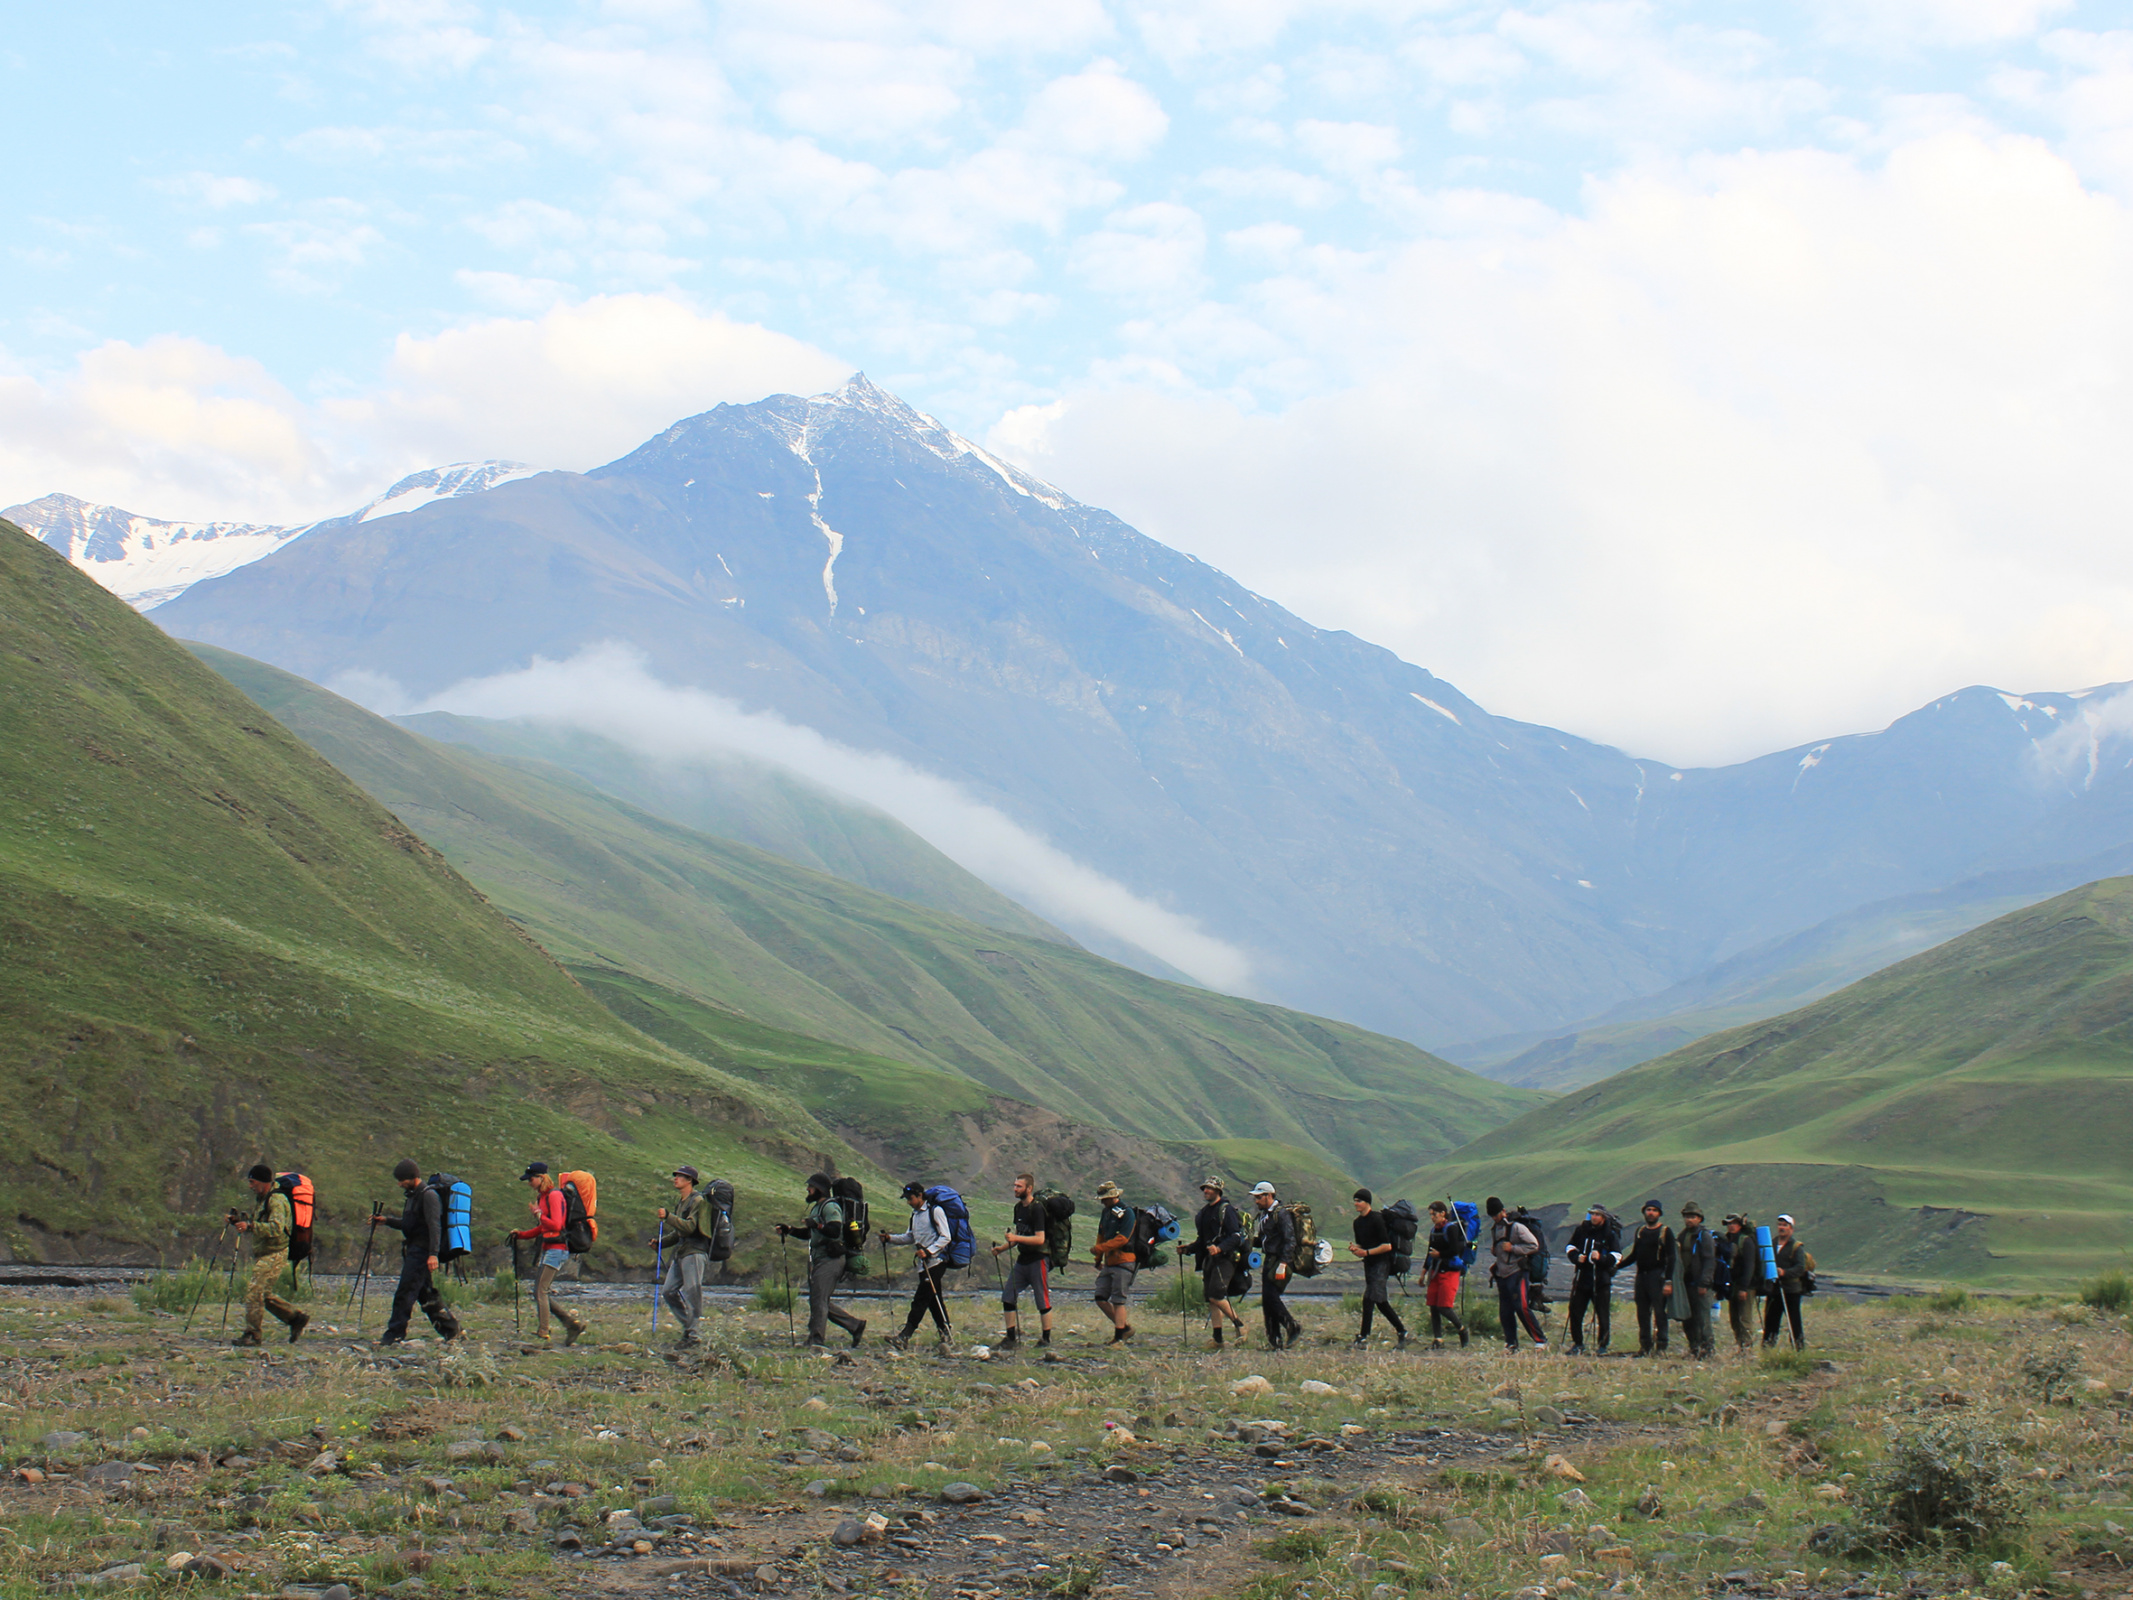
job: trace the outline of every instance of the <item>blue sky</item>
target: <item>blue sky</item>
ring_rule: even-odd
[[[1687,760],[1874,724],[1963,681],[2052,688],[2133,675],[2133,559],[2122,554],[2133,361],[2133,41],[2120,8],[2039,0],[1860,0],[1822,5],[1060,4],[491,5],[385,0],[325,6],[9,8],[11,235],[0,256],[0,505],[59,489],[161,515],[291,519],[345,509],[409,468],[487,454],[584,468],[709,403],[828,384],[851,368],[1322,622],[1376,637],[1501,708]]]

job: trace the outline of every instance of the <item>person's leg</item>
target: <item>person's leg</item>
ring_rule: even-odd
[[[1532,1284],[1521,1275],[1515,1302],[1517,1313],[1535,1348],[1546,1348],[1547,1342],[1545,1331],[1532,1304]]]
[[[950,1336],[950,1326],[942,1287],[946,1268],[945,1264],[935,1264],[928,1267],[923,1275],[925,1280],[926,1307],[936,1326],[940,1338],[946,1341]]]
[[[1604,1354],[1608,1352],[1611,1340],[1611,1280],[1605,1277],[1596,1277],[1593,1292],[1593,1311],[1597,1353]]]
[[[808,1344],[816,1345],[825,1344],[829,1320],[831,1288],[842,1273],[843,1261],[834,1258],[811,1263],[808,1272],[809,1320]]]
[[[1031,1283],[1028,1265],[1016,1258],[1007,1269],[1001,1294],[1004,1333],[1000,1342],[1005,1346],[1019,1343],[1019,1301],[1025,1287]]]
[[[417,1259],[415,1263],[420,1275],[416,1295],[422,1310],[440,1337],[448,1341],[457,1338],[460,1332],[460,1326],[454,1313],[445,1306],[442,1295],[425,1260]]]
[[[821,1264],[829,1271],[816,1274],[823,1285],[822,1298],[826,1319],[847,1333],[856,1335],[864,1330],[864,1321],[836,1303],[833,1297],[835,1286],[844,1277],[844,1260],[834,1258]]]
[[[1766,1348],[1775,1347],[1783,1314],[1782,1291],[1774,1286],[1766,1293],[1763,1322],[1763,1344]]]
[[[534,1281],[532,1297],[536,1312],[535,1339],[546,1340],[550,1335],[549,1325],[551,1314],[550,1291],[558,1269],[544,1262],[537,1271]]]
[[[1573,1280],[1567,1314],[1567,1340],[1572,1353],[1580,1353],[1583,1348],[1586,1311],[1591,1300],[1591,1290],[1581,1277]]]
[[[683,1323],[683,1333],[685,1338],[690,1330],[682,1296],[683,1268],[683,1256],[677,1255],[669,1260],[661,1286],[660,1298],[677,1320]]]
[[[1516,1350],[1518,1343],[1518,1310],[1513,1296],[1522,1283],[1522,1279],[1512,1278],[1500,1278],[1494,1280],[1498,1295],[1500,1332],[1507,1349]]]
[[[693,1252],[682,1257],[682,1308],[676,1313],[684,1317],[684,1338],[693,1340],[697,1337],[702,1315],[703,1293],[703,1281],[710,1263],[708,1253]]]
[[[271,1287],[287,1266],[286,1254],[275,1253],[255,1258],[248,1278],[244,1306],[245,1324],[242,1336],[246,1341],[256,1344],[262,1341],[264,1317]]]
[[[1262,1275],[1261,1290],[1261,1305],[1263,1328],[1269,1348],[1279,1350],[1284,1343],[1286,1332],[1286,1312],[1281,1303],[1281,1288],[1270,1272]]]
[[[1804,1349],[1803,1306],[1803,1295],[1793,1292],[1786,1292],[1785,1299],[1795,1349]]]
[[[1036,1270],[1036,1302],[1039,1314],[1040,1330],[1039,1345],[1049,1345],[1053,1330],[1053,1306],[1049,1283],[1049,1257],[1041,1257],[1033,1264]]]
[[[403,1256],[401,1269],[391,1304],[388,1322],[379,1342],[390,1343],[404,1341],[423,1281],[428,1277],[427,1270],[422,1258]]]

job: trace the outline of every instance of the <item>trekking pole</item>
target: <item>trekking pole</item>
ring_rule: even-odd
[[[654,1337],[658,1334],[661,1291],[663,1283],[663,1249],[664,1227],[663,1222],[655,1236],[655,1277],[653,1283],[653,1314],[652,1325]]]
[[[227,1332],[227,1321],[230,1302],[234,1289],[234,1275],[237,1262],[237,1251],[233,1245],[222,1311],[221,1327],[223,1332]]]
[[[351,1282],[347,1293],[344,1297],[344,1307],[355,1299],[357,1287],[367,1272],[380,1216],[374,1201],[374,1206],[369,1233],[356,1277]]]
[[[1181,1350],[1188,1349],[1190,1338],[1188,1326],[1185,1284],[1182,1253],[1176,1255],[1176,1264],[1178,1268],[1179,1304],[1181,1323]]]
[[[229,1225],[226,1221],[211,1250],[209,1260],[184,1324],[184,1331],[189,1333],[191,1322],[205,1291],[206,1284],[211,1281],[213,1262],[218,1259],[222,1243],[229,1233]]]
[[[781,1275],[788,1312],[789,1346],[797,1343],[792,1291],[789,1272],[788,1235],[780,1234]]]
[[[514,1289],[514,1330],[515,1336],[522,1331],[521,1310],[523,1295],[520,1262],[520,1242],[514,1235],[510,1240]]]

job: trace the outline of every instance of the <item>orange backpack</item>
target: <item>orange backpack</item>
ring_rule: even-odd
[[[291,1202],[292,1225],[288,1254],[292,1264],[308,1259],[312,1250],[315,1215],[315,1187],[311,1178],[304,1174],[294,1171],[276,1175],[275,1184]]]
[[[564,1197],[566,1216],[564,1234],[566,1248],[573,1254],[587,1253],[597,1241],[599,1229],[596,1215],[597,1201],[597,1184],[594,1175],[587,1171],[565,1171],[559,1175],[558,1185]]]

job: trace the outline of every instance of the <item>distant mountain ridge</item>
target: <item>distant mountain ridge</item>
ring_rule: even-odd
[[[516,462],[484,461],[424,470],[401,478],[382,495],[340,518],[289,526],[225,522],[164,521],[57,493],[1,511],[0,516],[15,522],[138,609],[148,609],[178,595],[193,584],[238,569],[319,528],[399,514],[438,499],[481,492],[539,470]]]
[[[424,697],[455,684],[626,641],[665,683],[697,687],[945,779],[1138,895],[1186,915],[1248,955],[1253,994],[1429,1045],[1554,1027],[1666,989],[1733,955],[1868,904],[1989,873],[2088,858],[2133,841],[2133,779],[2119,760],[2051,762],[2103,692],[2019,696],[1968,688],[1874,733],[1821,742],[1727,768],[1686,771],[1490,713],[1442,679],[1350,635],[1317,629],[1223,575],[976,448],[859,377],[830,394],[715,407],[592,473],[544,473],[372,522],[326,526],[160,605],[163,626],[322,681],[373,673]]]

